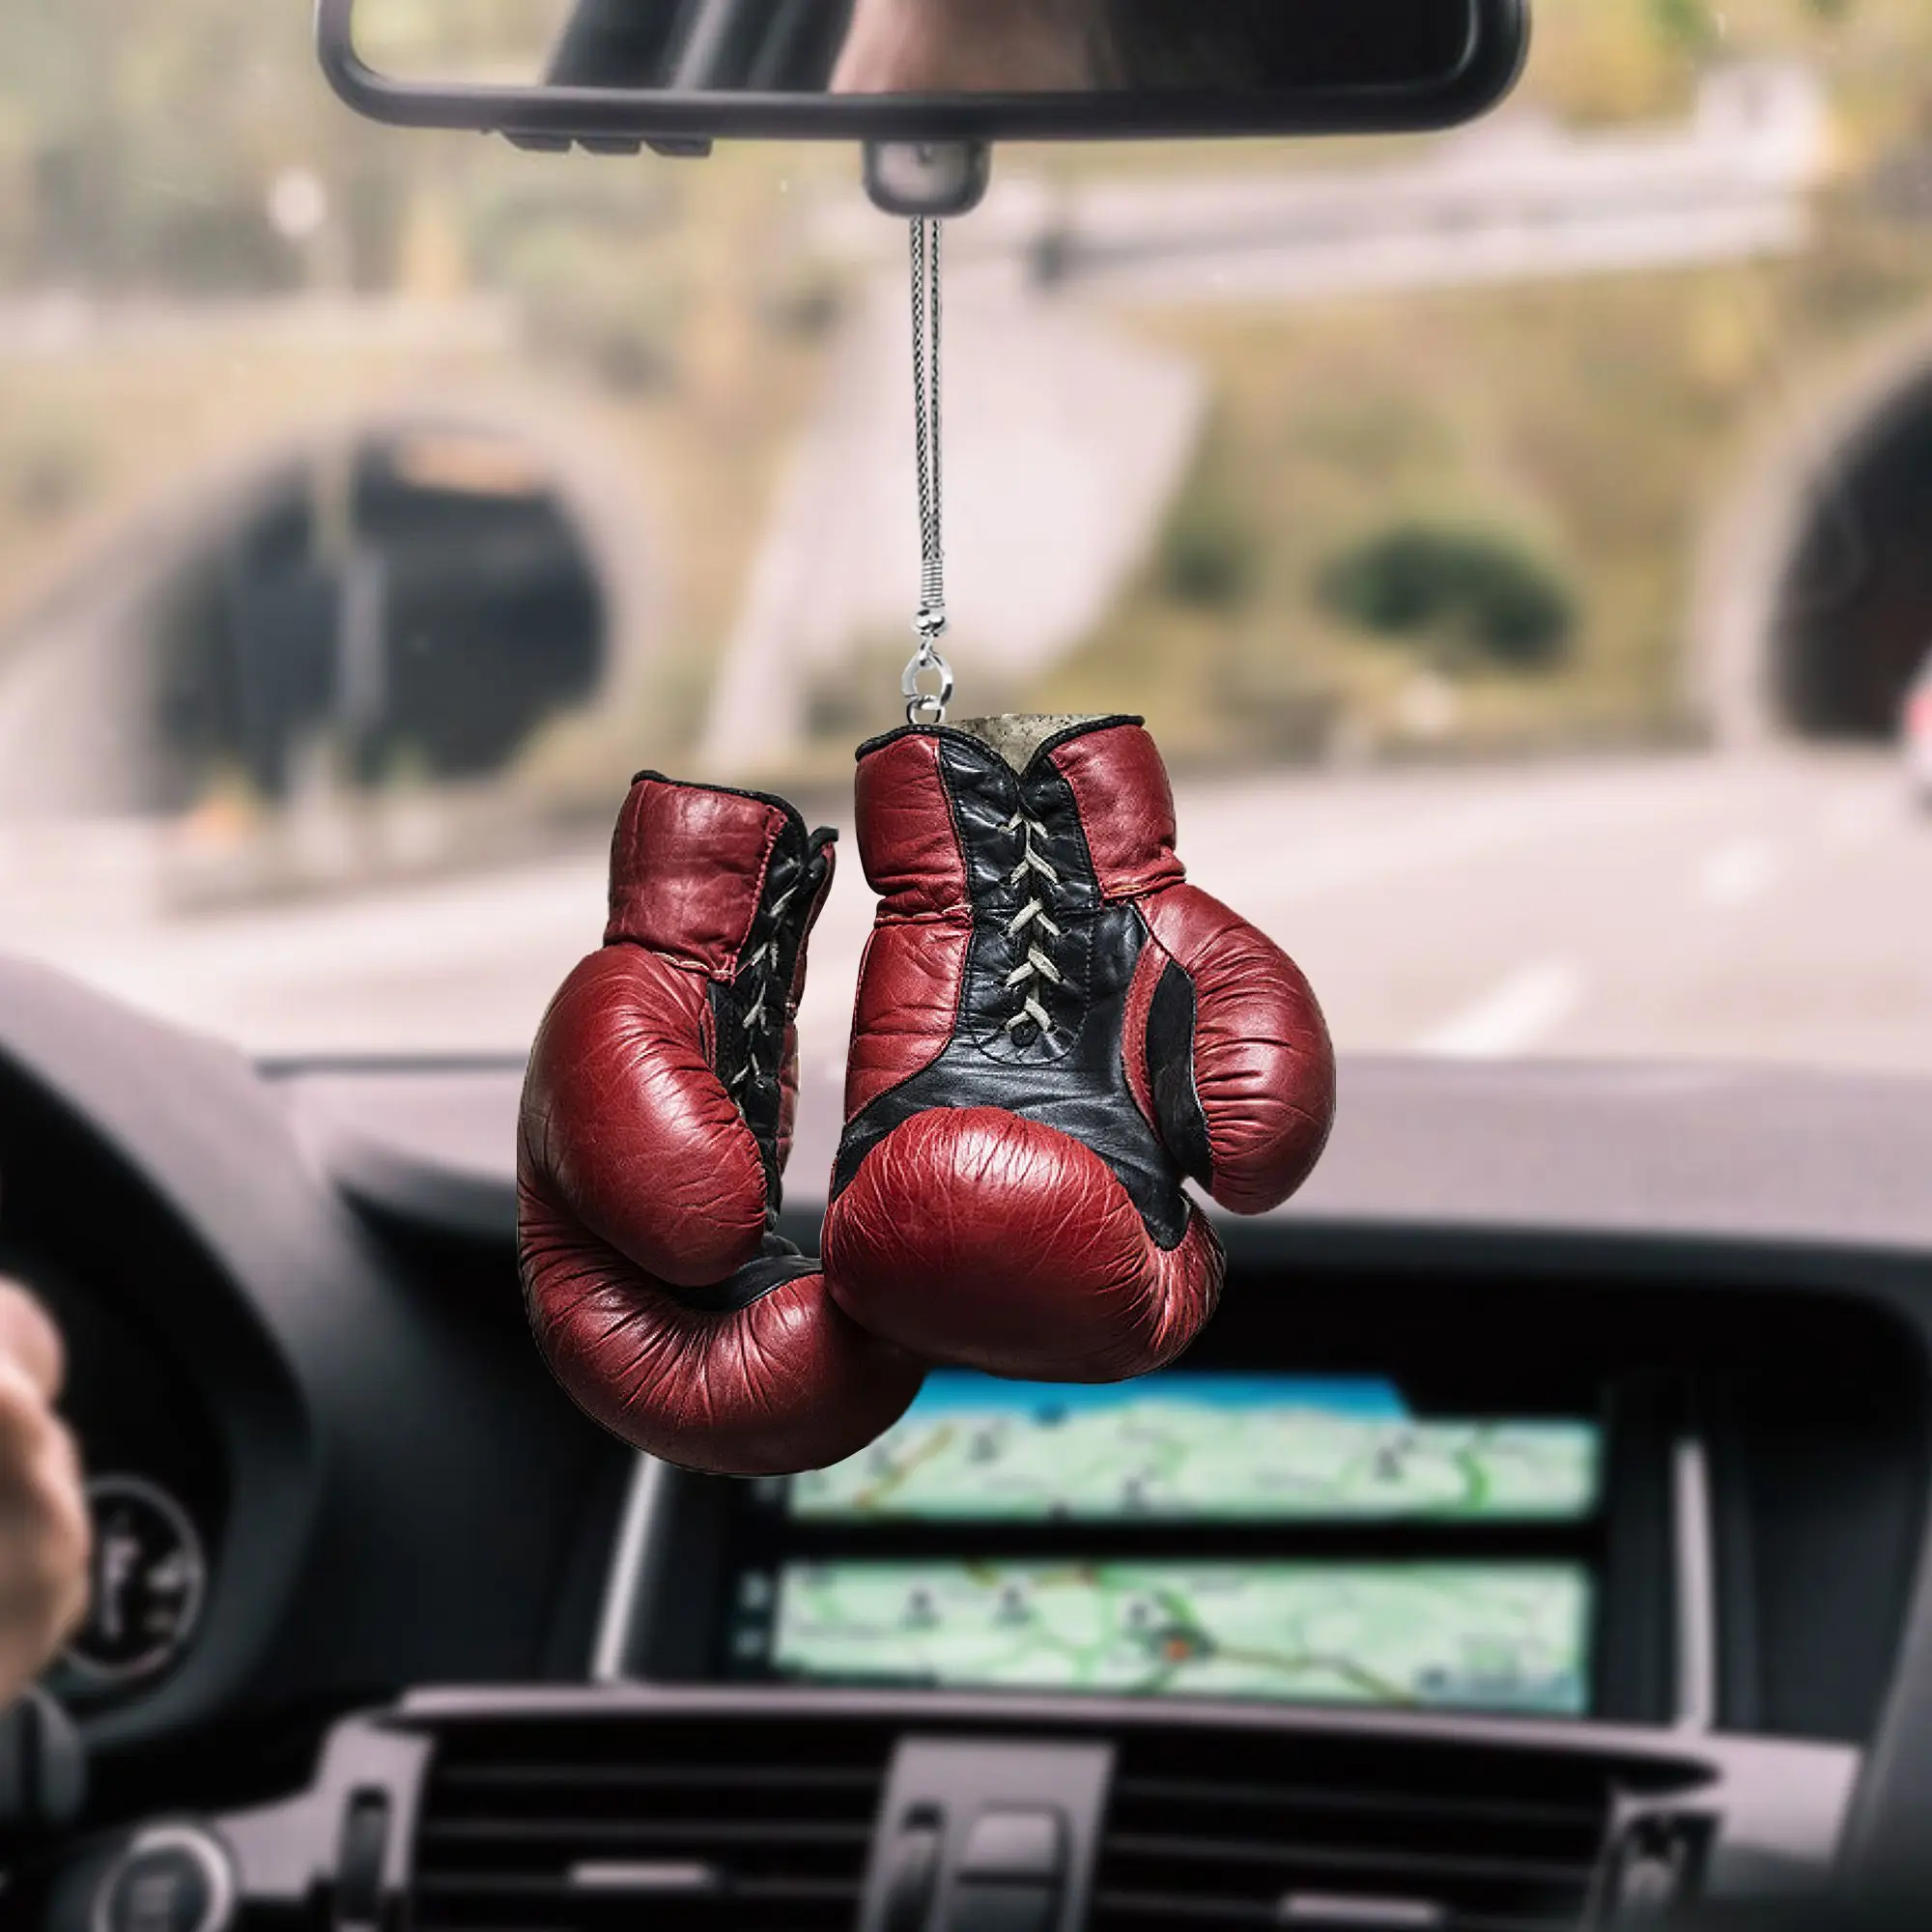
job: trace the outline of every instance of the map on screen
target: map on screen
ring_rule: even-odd
[[[1417,1419],[1392,1382],[1377,1378],[1309,1378],[1171,1373],[1108,1387],[1023,1384],[948,1371],[934,1376],[902,1420],[859,1457],[791,1484],[788,1512],[797,1520],[1359,1521],[1437,1519],[1524,1521],[1576,1520],[1593,1510],[1598,1490],[1599,1430],[1585,1420]]]
[[[1588,1709],[1590,1582],[1581,1566],[1548,1563],[1462,1564],[862,1562],[796,1562],[780,1573],[770,1662],[781,1674],[809,1680],[1043,1690],[1236,1697],[1578,1716]]]

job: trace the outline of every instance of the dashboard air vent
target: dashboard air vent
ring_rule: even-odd
[[[452,1724],[440,1731],[421,1808],[415,1848],[412,1925],[420,1932],[586,1932],[648,1924],[656,1932],[818,1932],[819,1927],[847,1932],[856,1918],[870,1834],[894,1738],[886,1727],[822,1720],[789,1721],[714,1715],[700,1719],[486,1719]]]
[[[1585,1918],[1603,1856],[1613,1795],[1625,1782],[1625,1768],[1583,1754],[1339,1735],[1213,1732],[1191,1736],[1137,1734],[1122,1742],[1099,1864],[1094,1932],[1139,1932],[1154,1926],[1299,1926],[1306,1932],[1570,1932]],[[1632,1782],[1655,1782],[1655,1766],[1632,1767]]]

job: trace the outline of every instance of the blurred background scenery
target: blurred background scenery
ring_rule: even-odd
[[[998,709],[1144,712],[1178,776],[1184,857],[1304,958],[1347,1048],[1805,1060],[1932,1067],[1932,833],[1898,741],[1932,632],[1932,0],[1537,0],[1531,71],[1504,112],[1428,140],[1002,151],[986,206],[948,229],[947,543],[961,715]],[[868,209],[849,149],[741,147],[701,161],[526,155],[473,136],[389,132],[355,121],[319,80],[302,0],[14,0],[0,12],[0,942],[261,1050],[521,1048],[559,975],[598,935],[602,839],[634,770],[781,787],[837,820],[856,741],[895,724],[917,576],[902,228]],[[836,1060],[867,897],[853,867],[819,944],[808,1049]]]

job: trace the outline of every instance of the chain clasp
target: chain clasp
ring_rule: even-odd
[[[908,724],[929,727],[944,724],[956,687],[952,668],[937,648],[938,639],[945,634],[948,622],[943,606],[923,605],[913,627],[920,639],[919,647],[906,666],[901,682]],[[937,677],[937,690],[923,689],[921,680],[928,676]]]

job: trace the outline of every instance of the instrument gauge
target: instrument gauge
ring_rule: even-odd
[[[101,1683],[128,1683],[156,1675],[175,1662],[192,1638],[204,1606],[208,1577],[205,1548],[192,1519],[180,1502],[161,1486],[139,1476],[109,1474],[91,1481],[86,1488],[95,1534],[88,1617],[65,1653],[68,1663],[82,1676]]]

